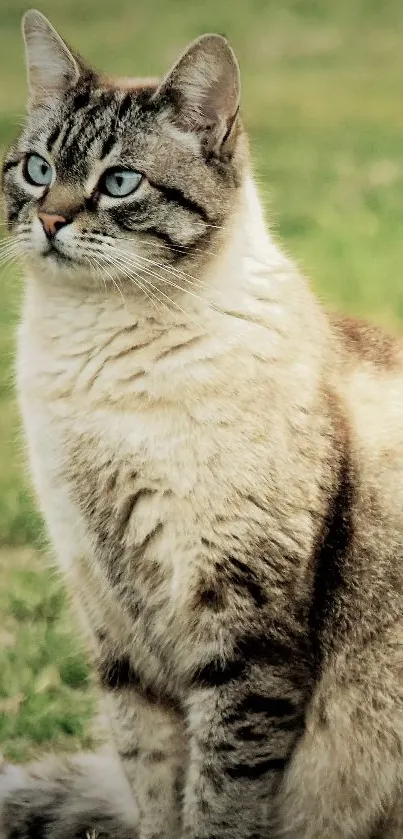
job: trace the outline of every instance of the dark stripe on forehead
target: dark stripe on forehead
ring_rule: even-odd
[[[126,115],[130,109],[132,105],[132,97],[130,93],[127,93],[124,97],[119,106],[117,117],[117,120],[123,120]]]
[[[76,120],[74,116],[69,116],[64,123],[64,125],[60,132],[59,141],[60,139],[60,147],[62,148],[66,145],[69,136],[76,124]]]
[[[68,170],[79,167],[82,170],[86,168],[88,153],[94,143],[105,129],[104,123],[97,124],[91,123],[87,124],[86,120],[82,120],[81,125],[71,132],[69,138],[62,145],[60,152],[60,159],[63,167]]]
[[[90,130],[93,128],[93,124],[97,116],[102,109],[99,103],[92,103],[86,108],[81,109],[81,113],[79,115],[73,114],[70,119],[71,124],[70,129],[72,136],[70,139],[75,138],[78,136],[81,137],[87,133],[88,129]],[[67,145],[67,135],[64,141]],[[71,129],[75,128],[74,134]]]
[[[100,159],[102,160],[109,155],[113,148],[116,143],[117,138],[112,132],[104,141],[100,153]]]
[[[107,102],[101,101],[106,98],[103,96],[93,102],[90,97],[87,105],[82,105],[79,114],[74,113],[66,120],[63,136],[61,140],[61,152],[65,153],[67,149],[70,153],[69,145],[73,146],[77,144],[77,157],[83,158],[88,149],[95,139],[105,124],[106,107],[111,101],[110,94],[107,98]]]
[[[46,143],[46,147],[49,152],[51,151],[57,139],[60,135],[61,131],[61,129],[60,125],[57,125],[53,130],[50,135]]]
[[[104,159],[109,154],[116,143],[120,134],[122,123],[132,106],[133,102],[132,96],[128,92],[118,104],[116,117],[114,120],[114,129],[104,142],[100,154],[100,159]]]
[[[198,215],[207,223],[216,223],[217,221],[216,217],[211,217],[207,209],[193,199],[189,197],[178,187],[173,187],[158,183],[149,179],[150,185],[159,190],[164,196],[167,201],[183,208],[188,211]]]
[[[77,152],[81,157],[84,160],[89,150],[93,144],[99,137],[100,134],[103,129],[103,125],[100,125],[96,127],[95,126],[93,131],[87,135],[86,139],[82,143],[78,137],[77,142],[78,147]]]

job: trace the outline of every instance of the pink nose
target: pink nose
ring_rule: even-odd
[[[38,216],[43,226],[46,235],[50,238],[55,235],[57,231],[61,228],[67,223],[67,219],[63,215],[42,212],[38,212]]]

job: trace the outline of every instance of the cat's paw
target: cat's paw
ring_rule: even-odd
[[[95,778],[91,781],[86,773],[81,775],[79,767],[75,766],[73,772],[70,764],[52,763],[38,764],[28,770],[3,763],[0,767],[0,839],[136,839],[136,831],[132,821],[126,818],[114,801],[103,795]],[[103,777],[103,783],[106,790],[109,786],[107,778]]]

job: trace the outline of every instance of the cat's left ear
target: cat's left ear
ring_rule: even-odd
[[[175,125],[184,131],[198,133],[205,149],[209,152],[217,153],[223,145],[228,143],[239,109],[240,93],[240,77],[239,66],[234,53],[227,40],[220,35],[208,34],[202,36],[193,42],[163,80],[153,99],[169,106]]]
[[[29,92],[29,103],[30,107],[53,105],[56,101],[61,99],[69,87],[75,85],[81,74],[81,68],[79,62],[44,15],[36,10],[29,10],[24,15],[22,21],[22,29],[25,45]]]

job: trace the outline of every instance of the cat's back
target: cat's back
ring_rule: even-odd
[[[389,334],[373,324],[350,317],[331,314],[330,321],[341,362],[339,373],[340,388],[346,411],[346,421],[353,458],[358,468],[360,485],[380,490],[384,501],[403,512],[403,341],[399,337]]]
[[[363,366],[372,367],[374,373],[383,374],[394,373],[403,377],[403,339],[388,333],[372,323],[349,316],[336,313],[330,313],[329,318],[337,339],[342,347],[343,353],[357,367]]]

